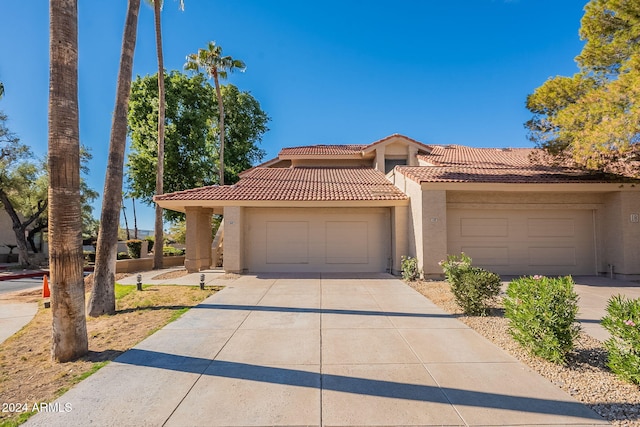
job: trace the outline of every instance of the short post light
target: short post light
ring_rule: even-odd
[[[142,291],[142,276],[141,274],[137,274],[136,279],[137,277],[137,284],[136,282],[137,289],[138,291]]]
[[[201,274],[200,277],[200,289],[203,290],[204,290],[205,278],[205,274]]]

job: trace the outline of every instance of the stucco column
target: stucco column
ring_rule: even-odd
[[[422,230],[423,262],[423,271],[425,278],[442,277],[442,269],[438,263],[446,258],[447,254],[447,224],[446,191],[442,190],[423,190],[422,197]]]
[[[191,273],[200,271],[201,268],[208,268],[211,263],[211,220],[212,210],[199,207],[186,207],[186,241],[185,268]]]
[[[376,152],[375,169],[385,174],[385,146],[381,146],[376,149]]]
[[[412,146],[408,146],[408,165],[411,166],[418,166],[419,162],[417,156],[418,151],[417,147]]]
[[[199,265],[199,269],[209,269],[212,263],[211,248],[213,238],[212,233],[212,220],[213,210],[209,208],[202,208],[198,214],[198,228],[200,231],[197,242],[198,242],[198,251],[199,257],[198,261]]]
[[[391,209],[392,246],[392,274],[401,274],[401,264],[402,256],[408,256],[409,250],[409,206],[396,206]]]
[[[243,213],[244,208],[236,206],[224,207],[224,213],[225,231],[223,245],[223,267],[226,272],[237,273],[241,273],[243,269],[243,247],[242,243],[243,235]]]
[[[197,228],[198,224],[197,220],[200,207],[186,207],[185,211],[186,213],[186,236],[185,267],[189,273],[191,273],[199,271],[197,260],[198,256],[198,251],[197,238],[199,231]]]

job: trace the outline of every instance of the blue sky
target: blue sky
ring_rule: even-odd
[[[425,0],[228,0],[187,0],[184,12],[179,11],[177,0],[165,0],[163,19],[165,68],[181,70],[187,56],[214,39],[226,53],[247,63],[246,72],[233,74],[228,81],[253,94],[272,119],[262,143],[269,159],[276,156],[281,147],[312,144],[366,144],[397,132],[428,144],[460,144],[481,147],[531,147],[522,124],[531,117],[524,105],[527,95],[552,75],[571,75],[577,71],[574,59],[582,47],[578,32],[586,0],[467,0],[447,1]],[[47,154],[48,53],[48,0],[0,1],[3,21],[0,27],[0,78],[6,91],[0,107],[9,117],[9,126],[39,157]],[[102,1],[79,0],[79,82],[81,142],[92,149],[90,185],[102,194],[126,4],[125,0]],[[152,8],[142,0],[133,75],[153,74],[157,69]],[[137,205],[139,229],[153,228],[153,209]],[[94,216],[99,217],[101,198],[95,202]]]

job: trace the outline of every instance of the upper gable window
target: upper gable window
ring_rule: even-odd
[[[385,174],[387,174],[392,171],[395,167],[396,166],[402,166],[407,165],[407,158],[405,157],[403,158],[397,158],[395,159],[391,158],[386,158],[385,161]]]

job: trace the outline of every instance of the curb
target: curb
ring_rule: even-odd
[[[37,272],[21,273],[6,275],[0,274],[0,281],[13,280],[15,280],[25,278],[40,277],[45,275],[49,276],[49,272],[48,270],[46,271]]]

